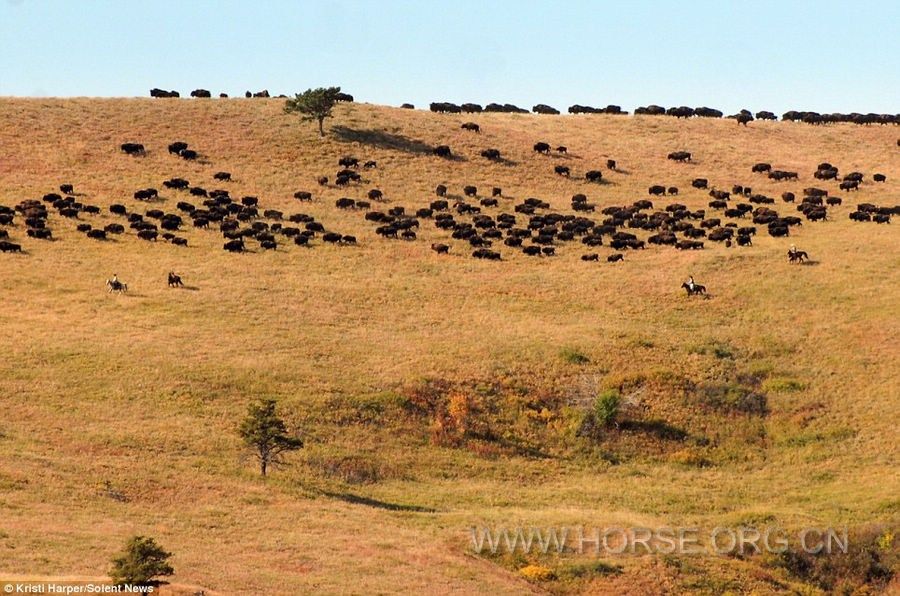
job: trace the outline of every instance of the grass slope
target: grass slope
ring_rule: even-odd
[[[486,114],[463,118],[359,104],[339,105],[327,139],[283,112],[279,100],[0,100],[0,203],[11,205],[72,182],[88,203],[145,208],[129,198],[133,191],[179,175],[209,189],[227,187],[235,197],[257,195],[263,208],[309,212],[331,229],[359,237],[359,247],[320,246],[236,255],[224,253],[218,232],[187,229],[188,248],[141,242],[131,232],[106,244],[90,241],[52,213],[53,243],[26,238],[22,224],[8,229],[27,254],[0,256],[2,355],[0,367],[0,573],[101,575],[127,535],[152,535],[174,554],[175,580],[228,593],[525,592],[538,589],[513,572],[521,562],[474,558],[468,547],[468,528],[475,523],[705,525],[774,522],[790,526],[897,521],[898,417],[900,413],[900,237],[892,225],[858,224],[846,218],[857,202],[900,203],[900,167],[895,128],[756,122],[745,128],[731,121],[609,116],[563,117]],[[464,184],[503,187],[505,211],[523,197],[540,197],[567,213],[570,195],[581,191],[601,207],[644,199],[650,183],[679,186],[677,201],[701,209],[710,199],[689,182],[702,175],[720,188],[742,183],[770,196],[816,184],[811,175],[820,160],[867,173],[867,181],[822,223],[806,223],[787,240],[757,235],[753,247],[681,252],[659,247],[627,254],[623,264],[583,263],[580,244],[565,245],[556,258],[534,259],[505,248],[503,263],[475,261],[458,240],[445,259],[427,248],[448,236],[425,223],[416,243],[382,240],[360,214],[337,211],[333,200],[380,187],[391,206],[425,207],[439,182],[459,195]],[[488,419],[499,434],[521,427],[526,449],[478,440],[455,446],[432,441],[431,420],[409,417],[406,399],[425,377],[466,385],[500,382],[487,401],[507,399],[512,385],[556,396],[545,421]],[[623,573],[552,584],[551,590],[698,591],[789,589],[788,579],[771,578],[754,563],[712,558],[689,568],[639,556],[621,561]],[[234,430],[251,399],[277,397],[288,417],[303,430],[308,447],[264,482],[243,455]],[[639,422],[587,445],[565,429],[583,400],[610,386],[639,393],[630,419]],[[379,161],[367,185],[343,190],[315,186],[315,176],[333,173],[345,153]],[[720,388],[741,383],[767,396],[767,415],[745,415],[708,406]],[[749,171],[757,160],[802,173],[797,183],[776,183]],[[609,183],[598,186],[553,175],[557,163],[579,173],[600,167]],[[690,274],[712,290],[712,300],[687,300],[677,287]],[[204,159],[188,164],[164,150],[174,140],[186,140]],[[789,267],[783,255],[791,242],[810,253],[816,265]],[[569,146],[569,156],[539,156],[530,149],[537,140]],[[108,296],[102,283],[115,272],[130,285],[128,296]],[[131,159],[117,149],[125,141],[143,142],[149,155]],[[431,147],[446,142],[460,158],[451,162],[428,155]],[[194,290],[169,290],[163,277],[176,270]],[[675,149],[692,151],[694,163],[678,165],[664,158]],[[500,149],[507,161],[496,165],[478,156],[488,146]],[[183,194],[163,191],[160,208],[172,211]],[[296,190],[312,190],[315,202],[301,205],[291,197]],[[483,127],[479,136],[458,129],[469,118]],[[232,171],[234,183],[213,183],[217,170]],[[622,172],[605,172],[607,158],[617,159]],[[875,171],[888,175],[886,185],[870,183]],[[106,482],[129,500],[109,499]],[[90,221],[119,221],[105,211]]]

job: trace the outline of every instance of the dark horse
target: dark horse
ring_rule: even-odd
[[[792,263],[796,262],[801,263],[805,260],[809,260],[808,254],[804,251],[796,250],[789,250],[788,252],[789,262]]]
[[[127,284],[120,281],[113,279],[107,280],[108,292],[116,292],[120,293],[127,292]]]
[[[692,290],[690,285],[686,281],[680,286],[687,291],[687,295],[690,296],[697,294],[704,295],[706,294],[706,290],[705,286],[695,283]]]
[[[168,283],[169,287],[183,287],[183,283],[181,277],[173,272],[168,272]]]

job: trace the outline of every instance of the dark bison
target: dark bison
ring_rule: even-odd
[[[691,152],[681,151],[677,151],[668,154],[667,159],[679,162],[691,161],[692,157]]]
[[[461,129],[462,129],[478,133],[480,131],[480,127],[477,123],[471,122],[466,122],[461,125]]]
[[[180,98],[180,93],[174,90],[168,91],[158,88],[154,88],[149,91],[152,98]]]
[[[708,180],[704,178],[696,178],[691,183],[693,188],[700,189],[706,189],[708,186]]]
[[[585,173],[585,180],[589,182],[593,182],[598,183],[602,181],[602,172],[598,170],[591,170]]]
[[[203,89],[194,89],[190,94],[191,97],[198,98],[210,98],[211,94],[209,90]]]
[[[538,142],[534,144],[533,149],[534,151],[539,153],[546,154],[550,152],[551,148],[549,144],[545,142]]]
[[[554,171],[557,175],[569,177],[570,173],[570,168],[567,166],[558,165],[554,167]]]
[[[231,174],[228,172],[218,172],[213,175],[215,180],[226,181],[231,181]]]
[[[441,145],[436,147],[432,150],[433,154],[439,157],[450,158],[452,154],[450,147],[446,145]]]
[[[873,178],[874,182],[886,182],[886,178],[885,174],[877,173],[873,175]]]
[[[649,187],[648,192],[649,195],[664,196],[666,193],[666,188],[661,185],[654,185]]]
[[[495,161],[499,161],[501,158],[501,154],[499,150],[494,148],[490,148],[482,151],[481,156],[489,160]]]
[[[143,145],[139,143],[123,143],[120,147],[122,151],[129,155],[145,155],[145,150]]]
[[[607,162],[607,168],[612,171],[616,171],[617,169],[617,165],[616,161],[612,159],[608,159]]]

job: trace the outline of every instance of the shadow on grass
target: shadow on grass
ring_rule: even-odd
[[[352,504],[369,506],[370,507],[391,511],[399,511],[429,513],[436,513],[436,509],[421,506],[392,503],[348,493],[340,493],[324,492],[323,495],[333,498]]]
[[[382,149],[387,149],[416,154],[432,155],[435,147],[422,141],[391,133],[380,130],[359,130],[341,126],[335,126],[330,130],[340,140],[346,142],[355,142],[376,147]],[[452,161],[466,161],[462,156],[454,155],[446,159]]]
[[[651,420],[647,421],[639,420],[626,420],[619,424],[620,430],[625,430],[645,433],[650,434],[659,439],[666,440],[682,441],[690,436],[686,431],[671,425],[664,421],[660,420]]]
[[[817,260],[806,260],[801,263],[802,266],[818,266],[821,262]]]

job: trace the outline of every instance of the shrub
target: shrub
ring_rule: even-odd
[[[594,403],[593,412],[596,423],[601,426],[606,427],[616,422],[616,419],[619,413],[621,405],[621,398],[617,390],[611,389],[605,391],[598,396]]]
[[[823,590],[840,594],[861,593],[884,589],[893,578],[900,559],[892,530],[876,526],[867,526],[850,532],[848,538],[848,546],[846,554],[837,549],[829,553],[809,554],[796,545],[777,556],[771,563],[786,570],[792,575]]]
[[[582,352],[574,348],[567,347],[560,350],[560,357],[567,363],[575,365],[583,365],[589,363],[590,359]]]
[[[544,566],[533,564],[531,564],[519,570],[519,571],[527,580],[535,582],[540,581],[548,581],[553,580],[557,577],[550,568]]]
[[[768,413],[767,400],[766,395],[743,385],[732,383],[710,383],[697,386],[696,394],[701,404],[710,408],[728,413],[739,413],[755,415],[764,415]]]
[[[600,437],[605,429],[616,423],[621,407],[621,398],[619,392],[613,388],[603,392],[595,399],[590,410],[585,413],[576,435],[596,439]]]

